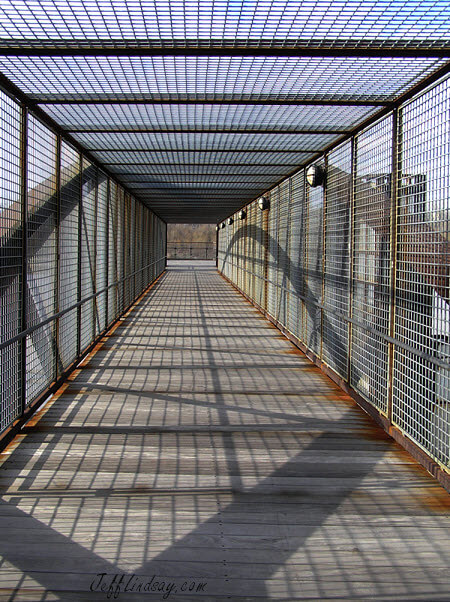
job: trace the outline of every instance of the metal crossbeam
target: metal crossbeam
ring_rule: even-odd
[[[121,105],[125,104],[136,105],[244,105],[271,106],[337,106],[384,107],[390,104],[389,100],[374,98],[335,98],[327,98],[322,95],[318,97],[294,97],[274,95],[239,95],[239,97],[227,95],[206,95],[196,96],[174,95],[169,97],[150,94],[137,96],[132,94],[119,94],[113,96],[105,94],[95,96],[91,94],[71,96],[68,94],[55,96],[55,95],[32,94],[28,95],[29,101],[35,104],[50,105]]]
[[[341,39],[336,44],[326,40],[315,39],[312,43],[286,42],[279,44],[272,40],[250,45],[248,41],[232,40],[221,40],[216,42],[208,38],[208,40],[187,40],[179,42],[159,40],[139,44],[131,40],[109,40],[102,44],[99,40],[93,43],[85,40],[59,40],[56,44],[51,42],[47,43],[38,42],[34,44],[23,41],[19,45],[13,43],[0,46],[0,56],[23,56],[76,57],[83,56],[116,57],[187,57],[246,57],[250,56],[267,57],[405,57],[450,57],[450,44],[445,40],[424,43],[416,40],[410,40],[378,42],[374,39],[367,43]]]
[[[176,127],[170,128],[166,127],[138,128],[74,128],[66,128],[67,132],[73,134],[104,133],[120,134],[122,133],[131,134],[135,133],[139,134],[158,133],[195,134],[199,133],[232,134],[271,134],[275,135],[288,134],[296,135],[307,134],[315,135],[328,134],[347,134],[349,130],[338,128],[306,129],[273,128],[241,128],[237,126],[228,128],[208,128]]]
[[[131,148],[122,149],[120,148],[108,148],[100,147],[98,148],[88,147],[89,152],[103,152],[126,153],[138,152],[143,153],[168,152],[190,152],[203,153],[207,152],[238,153],[261,153],[278,154],[282,153],[289,154],[295,154],[314,153],[321,152],[321,149],[300,149],[296,148],[292,150],[286,149],[275,149],[271,148],[261,149],[249,149],[245,148],[235,149],[223,148],[217,149],[199,148],[186,150],[174,148],[159,148],[153,149]]]

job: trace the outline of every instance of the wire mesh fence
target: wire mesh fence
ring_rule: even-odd
[[[0,209],[0,432],[7,428],[71,366],[96,339],[165,268],[166,225],[145,206],[134,198],[69,143],[7,94],[0,91],[1,198]]]
[[[270,208],[261,212],[257,199],[244,208],[246,218],[240,221],[238,213],[233,216],[236,227],[230,239],[230,227],[219,228],[218,269],[299,341],[301,345],[329,367],[407,436],[445,467],[450,467],[450,239],[449,235],[450,159],[448,140],[450,105],[450,80],[447,76],[377,122],[330,151],[316,164],[324,168],[324,185],[306,184],[307,169],[302,169],[264,195],[270,198]],[[262,279],[268,292],[266,304],[252,283]]]

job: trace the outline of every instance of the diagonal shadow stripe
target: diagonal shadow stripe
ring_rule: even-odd
[[[354,408],[332,423],[323,420],[321,433],[283,433],[274,423],[270,440],[259,430],[259,425],[244,426],[243,435],[230,423],[227,406],[220,409],[222,432],[210,437],[211,447],[207,452],[198,444],[199,433],[190,429],[192,449],[186,448],[182,433],[171,434],[178,461],[190,451],[199,469],[201,456],[207,454],[214,458],[223,453],[224,473],[214,486],[201,486],[201,475],[212,475],[201,470],[194,486],[176,484],[169,488],[162,482],[145,488],[137,477],[147,472],[142,458],[147,450],[145,439],[139,434],[141,453],[139,467],[127,466],[127,457],[109,458],[107,445],[117,435],[125,443],[136,435],[119,426],[97,435],[104,441],[100,461],[93,477],[112,474],[112,485],[103,488],[93,481],[87,492],[80,489],[74,481],[64,483],[64,461],[82,462],[72,451],[72,442],[82,438],[88,443],[85,458],[95,461],[96,432],[81,426],[67,436],[57,427],[53,432],[30,428],[23,442],[37,447],[36,461],[26,475],[20,473],[20,445],[11,452],[0,473],[5,500],[0,506],[0,514],[18,522],[24,536],[21,545],[4,529],[0,544],[1,557],[18,569],[17,592],[11,592],[10,600],[18,600],[27,588],[36,593],[36,588],[27,579],[32,578],[61,601],[89,599],[105,599],[105,594],[92,594],[88,588],[98,573],[152,576],[172,581],[176,578],[199,578],[208,584],[206,590],[193,599],[204,597],[217,601],[228,598],[271,599],[275,587],[282,600],[292,600],[298,597],[361,599],[361,586],[348,576],[348,565],[341,565],[340,542],[326,540],[328,523],[340,525],[336,513],[341,506],[351,506],[363,521],[361,509],[380,517],[386,511],[389,517],[423,507],[425,497],[429,507],[444,508],[440,488],[419,469],[407,468],[397,471],[390,465],[387,474],[375,470],[385,451],[399,449],[378,427],[358,429],[349,434],[348,423]],[[371,556],[355,551],[355,571],[371,582],[371,598],[388,599],[385,593],[395,586],[398,600],[420,599],[429,601],[444,591],[442,578],[429,563],[422,568],[416,546],[417,540],[399,531],[397,548],[386,548],[384,574],[375,576]],[[257,448],[251,445],[256,433],[268,462],[276,465],[278,450],[285,450],[284,436],[291,436],[293,454],[286,462],[260,477],[255,469],[252,480],[242,471],[237,436],[244,437],[254,466],[258,468]],[[331,461],[337,444],[355,455],[349,462],[310,462],[311,457],[328,452]],[[123,512],[109,541],[108,524],[103,516],[113,511],[116,499],[121,499]],[[131,535],[137,536],[135,548],[144,558],[125,568],[123,559]],[[167,435],[161,433],[154,446],[158,455],[152,470],[158,476],[165,458],[164,439]],[[328,555],[328,567],[310,554],[309,541],[316,537]],[[94,518],[92,532],[84,533],[85,522],[84,509],[96,501],[100,512]],[[59,513],[73,520],[70,536],[61,534],[57,528]],[[371,546],[383,548],[382,530],[376,526],[367,534]],[[160,515],[169,517],[169,541],[158,539]],[[177,535],[183,512],[194,522],[188,533]],[[126,471],[137,473],[129,487],[122,487],[118,478]],[[88,549],[97,545],[111,546],[110,559]],[[54,500],[47,525],[32,514],[43,515],[49,500]],[[307,560],[289,567],[290,560],[301,550]],[[412,565],[417,577],[403,567],[404,557],[416,560]],[[359,459],[357,453],[378,450],[379,454]],[[59,464],[50,481],[51,460]],[[327,582],[322,582],[324,569],[333,573]],[[223,389],[220,378],[215,384],[220,399]],[[397,580],[393,584],[385,575],[393,571]],[[149,598],[128,593],[122,599]],[[134,500],[139,500],[140,514],[135,516]],[[13,471],[15,481],[8,482],[8,469]],[[430,540],[439,556],[438,539]],[[181,499],[187,502],[180,512],[177,501]],[[155,541],[164,548],[160,551],[150,546]],[[188,600],[182,593],[169,599]],[[71,550],[70,564],[63,549]],[[408,489],[407,484],[417,485],[420,490]],[[27,514],[19,505],[31,507]],[[53,544],[58,551],[50,556]],[[350,528],[346,536],[351,539],[353,534]],[[328,496],[323,494],[324,483]]]
[[[57,595],[60,600],[72,599],[72,592],[77,590],[86,591],[98,573],[137,575],[149,577],[155,574],[167,581],[175,578],[195,576],[182,571],[195,570],[208,584],[207,594],[233,596],[249,595],[267,599],[269,595],[260,579],[254,582],[250,578],[233,579],[233,565],[240,562],[239,557],[249,555],[244,552],[247,546],[251,549],[259,538],[264,545],[260,554],[262,562],[252,562],[255,571],[267,580],[285,564],[289,558],[334,512],[346,499],[351,497],[363,479],[370,474],[378,459],[355,466],[352,472],[352,487],[340,483],[338,473],[333,480],[333,495],[328,501],[321,520],[302,527],[301,532],[289,543],[289,527],[279,529],[278,534],[266,535],[252,533],[252,526],[242,526],[244,532],[234,536],[234,541],[239,540],[236,549],[223,549],[223,541],[233,540],[232,524],[227,523],[227,515],[241,514],[243,504],[253,504],[256,497],[259,506],[278,504],[280,510],[285,504],[280,499],[287,496],[290,504],[308,505],[315,502],[314,487],[293,487],[276,483],[297,475],[303,457],[313,451],[323,449],[323,444],[333,433],[325,432],[313,439],[311,444],[253,487],[245,487],[239,473],[238,453],[232,446],[233,435],[227,435],[229,445],[227,446],[229,487],[200,490],[180,490],[177,494],[219,496],[225,493],[232,493],[232,502],[222,505],[219,499],[220,511],[199,525],[188,534],[170,545],[162,552],[130,573],[124,572],[120,565],[110,562],[68,537],[21,510],[15,504],[29,496],[36,497],[43,503],[46,497],[82,496],[83,492],[70,488],[66,491],[48,489],[35,491],[32,478],[22,491],[2,492],[11,502],[1,501],[0,515],[5,513],[14,520],[21,521],[28,532],[39,531],[39,536],[34,546],[45,542],[45,555],[51,554],[53,562],[51,569],[38,571],[34,559],[23,555],[23,546],[4,538],[0,539],[0,551],[2,558],[39,583],[48,591]],[[192,547],[208,547],[208,557],[219,566],[225,561],[228,573],[211,574],[210,568],[203,574],[192,558]],[[109,498],[115,494],[127,497],[143,495],[149,498],[163,494],[170,495],[168,490],[158,488],[152,490],[130,489],[90,490],[89,495]],[[71,570],[64,561],[60,566],[64,570],[59,574],[57,556],[61,554],[75,558]],[[62,436],[53,437],[50,448],[55,450]],[[358,435],[347,437],[347,445],[359,441]],[[276,548],[276,555],[269,564],[267,558],[271,549]],[[74,519],[73,531],[83,519],[79,513]],[[224,533],[221,537],[215,528],[218,523],[222,525]],[[315,468],[315,478],[320,479],[320,469]],[[14,451],[6,465],[14,463]],[[339,423],[345,424],[349,417],[343,416]],[[49,563],[46,557],[40,565],[44,567]],[[147,521],[151,522],[153,517],[149,513]],[[172,519],[175,524],[178,519],[173,515]],[[61,591],[67,587],[69,592]]]

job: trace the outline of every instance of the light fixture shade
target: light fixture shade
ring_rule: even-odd
[[[228,220],[228,225],[232,225],[234,221],[234,220],[231,216]]]
[[[311,187],[316,187],[321,185],[324,183],[325,175],[325,171],[321,165],[316,164],[314,165],[310,165],[306,170],[306,179],[308,183]]]
[[[220,229],[218,225],[216,227],[216,231],[220,231],[218,230]]]
[[[247,212],[245,210],[241,210],[238,215],[239,219],[242,220],[246,219],[247,215]]]
[[[261,211],[269,209],[270,202],[268,197],[262,196],[258,201],[258,205]]]

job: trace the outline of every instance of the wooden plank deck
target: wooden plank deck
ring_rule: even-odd
[[[0,480],[2,499],[0,509],[0,600],[168,600],[449,600],[449,496],[416,462],[369,419],[359,407],[313,365],[216,273],[211,263],[173,262],[168,272],[134,309],[2,454]]]

